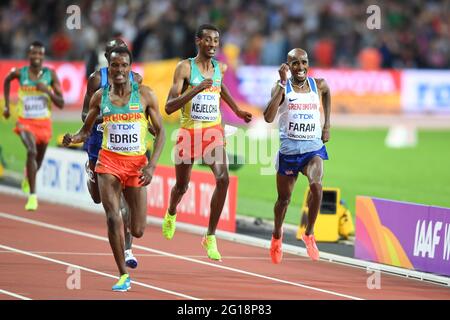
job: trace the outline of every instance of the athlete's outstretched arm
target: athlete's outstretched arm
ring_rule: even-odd
[[[89,106],[89,110],[87,116],[83,125],[78,132],[73,135],[66,133],[63,139],[63,145],[68,146],[72,143],[74,144],[84,142],[89,135],[95,122],[97,117],[100,113],[100,106],[103,89],[99,89],[92,97]]]
[[[93,95],[98,89],[100,86],[100,74],[98,71],[94,71],[89,77],[87,83],[87,88],[83,103],[81,118],[84,123],[89,109],[89,104],[91,99]]]
[[[331,97],[330,90],[325,80],[323,79],[316,79],[316,82],[320,91],[322,105],[324,112],[324,126],[322,130],[322,140],[324,143],[330,140],[330,124],[331,102]]]
[[[189,82],[190,76],[190,64],[189,60],[182,60],[177,66],[174,75],[173,83],[169,93],[165,107],[166,114],[171,114],[181,108],[200,92],[207,88],[211,87],[213,83],[212,79],[207,79],[203,80],[200,84],[192,89],[183,92],[183,87],[185,82]]]
[[[146,117],[150,119],[153,125],[153,128],[155,132],[155,137],[153,149],[150,160],[146,167],[143,168],[143,173],[140,178],[142,186],[148,185],[151,181],[153,174],[165,143],[165,130],[163,126],[163,121],[159,109],[158,101],[156,96],[152,90],[148,87],[144,86],[140,86],[140,93],[143,99],[141,100],[146,104],[145,109]]]
[[[264,118],[266,122],[270,123],[274,120],[277,113],[279,107],[284,99],[284,93],[285,91],[284,87],[287,81],[287,71],[289,70],[289,66],[284,62],[280,67],[279,71],[280,79],[275,85],[272,89],[271,94],[271,98],[267,105],[267,106],[264,112]]]
[[[4,93],[5,105],[3,113],[3,115],[7,120],[10,116],[10,112],[9,108],[10,98],[9,99],[10,91],[10,82],[14,79],[19,79],[20,77],[20,70],[16,68],[13,68],[7,76],[4,81]]]
[[[251,121],[252,119],[252,114],[239,108],[238,106],[232,97],[229,91],[229,90],[224,83],[222,83],[221,88],[221,97],[228,105],[237,116],[242,119],[247,123]]]

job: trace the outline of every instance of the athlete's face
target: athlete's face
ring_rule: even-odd
[[[45,53],[45,49],[43,47],[37,46],[31,46],[29,50],[28,56],[30,63],[30,65],[33,67],[41,67],[42,65]]]
[[[309,65],[308,58],[306,54],[297,54],[290,58],[288,62],[292,76],[298,81],[304,81],[306,78]]]
[[[114,52],[110,55],[109,68],[108,66],[109,74],[110,78],[114,84],[122,84],[127,82],[129,73],[131,69],[130,58],[127,53],[120,53]]]
[[[201,54],[209,58],[211,58],[215,56],[216,51],[219,46],[219,34],[217,31],[213,30],[209,30],[205,29],[207,30],[203,30],[203,34],[202,38],[196,38],[196,43],[199,49],[200,54]]]

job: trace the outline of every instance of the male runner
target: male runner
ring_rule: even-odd
[[[102,122],[103,120],[101,114],[96,119],[94,127],[90,135],[83,145],[84,150],[87,152],[89,160],[86,164],[86,169],[88,176],[87,184],[90,195],[95,203],[101,202],[98,184],[97,175],[95,172],[95,168],[102,142],[103,134]],[[92,73],[89,78],[87,84],[87,89],[83,104],[82,115],[82,121],[85,121],[89,108],[89,102],[94,93],[100,88],[104,88],[108,86],[111,81],[108,78],[108,68],[104,67],[99,70]],[[122,195],[120,201],[120,208],[122,215],[124,225],[125,241],[125,257],[126,265],[131,268],[137,268],[138,262],[132,252],[132,236],[130,230],[129,211]],[[113,39],[107,43],[105,51],[105,56],[108,62],[110,57],[111,50],[118,47],[128,47],[122,39]],[[140,85],[142,82],[142,76],[130,70],[129,77],[131,82],[135,81]]]
[[[215,260],[221,260],[221,256],[217,248],[215,233],[226,197],[229,182],[223,129],[221,125],[220,97],[226,102],[239,118],[243,119],[247,122],[251,121],[252,115],[239,108],[222,82],[223,75],[228,67],[213,58],[219,46],[219,31],[214,25],[201,25],[196,32],[196,44],[198,48],[198,53],[196,57],[181,61],[176,68],[173,83],[168,96],[165,111],[169,114],[181,109],[181,126],[178,135],[175,170],[176,174],[176,182],[171,192],[169,207],[163,221],[162,231],[165,238],[172,239],[175,231],[176,209],[183,196],[187,191],[194,159],[201,158],[209,165],[215,177],[216,187],[211,200],[209,226],[206,234],[202,239],[202,245],[206,250],[209,258]]]
[[[10,101],[9,97],[10,91],[10,84],[12,80],[16,79],[20,82],[18,109],[18,118],[14,132],[18,134],[27,151],[26,172],[22,185],[23,190],[30,195],[24,209],[33,211],[38,209],[38,202],[36,192],[36,175],[41,166],[47,147],[52,135],[51,110],[51,101],[59,108],[62,109],[64,105],[64,101],[58,77],[54,71],[42,65],[45,53],[45,47],[40,41],[34,41],[29,47],[28,51],[29,65],[18,69],[14,67],[4,80],[5,108],[3,114],[7,120],[10,116]]]
[[[133,236],[139,238],[143,236],[146,224],[146,210],[147,206],[146,187],[151,181],[154,171],[165,141],[165,134],[156,96],[153,91],[149,88],[130,81],[129,76],[132,60],[130,51],[124,47],[118,47],[111,50],[108,68],[109,77],[112,81],[111,85],[99,90],[92,96],[89,106],[89,110],[83,126],[75,135],[65,134],[63,142],[66,147],[71,143],[79,143],[86,140],[99,114],[103,115],[103,140],[95,170],[98,175],[100,196],[107,217],[108,235],[110,243],[120,275],[119,281],[112,287],[113,291],[126,291],[130,289],[131,285],[124,258],[124,237],[122,233],[122,221],[119,208],[120,196],[122,191],[130,210],[131,232]],[[146,156],[145,136],[148,129],[148,117],[150,117],[156,135],[153,152],[148,162]]]
[[[273,263],[280,263],[282,259],[282,226],[299,171],[308,178],[310,191],[308,199],[308,221],[305,234],[301,235],[309,256],[312,260],[319,260],[319,253],[313,233],[315,223],[322,199],[323,160],[327,160],[328,156],[324,143],[330,140],[330,91],[324,79],[318,79],[307,77],[308,66],[308,57],[306,51],[297,48],[288,52],[287,63],[282,64],[279,70],[280,79],[272,89],[271,98],[264,113],[265,122],[272,123],[278,111],[279,117],[280,148],[277,158],[277,184],[278,198],[274,207],[274,228],[271,242],[270,255]],[[324,123],[322,129],[320,119],[320,107],[321,103],[324,111]],[[291,79],[286,75],[290,69]]]

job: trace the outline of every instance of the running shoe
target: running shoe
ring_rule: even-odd
[[[272,236],[270,250],[270,254],[272,262],[275,264],[279,264],[282,260],[283,255],[282,246],[282,237],[281,235],[280,239],[275,239],[272,234]]]
[[[217,244],[215,235],[210,235],[206,236],[206,234],[202,239],[201,243],[204,248],[207,252],[208,257],[213,260],[221,260],[221,255],[218,250],[217,248]]]
[[[125,262],[127,266],[128,267],[134,269],[137,267],[138,263],[138,262],[134,255],[133,254],[131,249],[127,249],[129,250],[125,250]]]
[[[21,186],[22,190],[25,194],[29,194],[30,192],[30,188],[29,183],[27,178],[24,178],[21,183]]]
[[[162,232],[165,238],[169,240],[171,240],[173,237],[175,232],[176,226],[176,213],[175,215],[171,215],[167,212],[166,211],[162,225]]]
[[[307,251],[308,256],[314,261],[320,260],[319,259],[319,251],[313,234],[308,236],[305,234],[302,235],[302,240],[305,244]]]
[[[128,274],[123,274],[120,278],[119,280],[112,288],[113,291],[124,292],[125,292],[131,289],[131,282],[130,278]]]
[[[28,200],[25,206],[25,209],[28,211],[33,211],[37,210],[38,206],[38,202],[36,193],[31,195],[29,195]]]

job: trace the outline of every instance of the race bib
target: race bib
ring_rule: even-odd
[[[289,104],[288,109],[287,126],[286,130],[288,138],[296,140],[313,140],[321,138],[320,113],[315,110],[317,110],[317,106],[312,104]],[[309,111],[307,106],[315,106],[316,109]]]
[[[216,93],[206,92],[201,92],[195,96],[192,100],[191,107],[191,119],[198,121],[202,121],[209,122],[217,121],[219,117],[219,113],[220,95]]]
[[[136,152],[140,151],[141,145],[141,130],[139,122],[132,122],[130,123],[109,123],[107,127],[107,146],[108,150],[115,152]]]
[[[30,119],[37,118],[45,118],[49,116],[48,107],[48,101],[47,97],[43,96],[26,96],[23,100],[23,117],[26,118]]]

